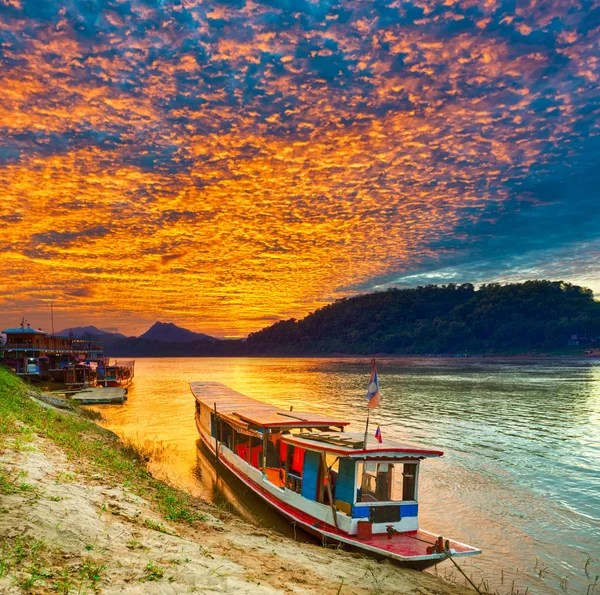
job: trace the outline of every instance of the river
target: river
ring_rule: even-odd
[[[440,448],[445,452],[444,457],[423,462],[420,481],[420,527],[480,547],[484,554],[459,561],[476,583],[485,580],[490,590],[500,593],[587,593],[600,594],[600,463],[600,362],[558,358],[522,360],[398,358],[378,361],[382,401],[370,418],[373,431],[379,423],[383,437]],[[152,463],[155,472],[198,496],[219,503],[228,498],[237,511],[287,532],[289,527],[255,501],[239,507],[239,483],[218,480],[198,449],[189,381],[217,380],[249,396],[299,410],[309,410],[350,419],[354,430],[362,431],[366,414],[364,395],[370,371],[368,359],[182,358],[143,359],[136,360],[135,379],[124,406],[102,406],[105,427],[140,444],[149,441],[166,448]],[[436,572],[450,580],[459,578],[448,562],[438,566]]]

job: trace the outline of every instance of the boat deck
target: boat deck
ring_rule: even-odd
[[[357,547],[363,547],[365,546],[404,557],[417,558],[423,556],[430,556],[427,552],[427,548],[435,545],[436,540],[436,536],[421,530],[410,532],[394,534],[390,540],[386,534],[378,534],[374,535],[369,539],[360,539],[356,536],[348,536],[348,542],[355,541]],[[479,553],[478,549],[448,538],[450,550],[454,550],[458,554],[470,554]]]
[[[81,404],[106,404],[123,403],[126,399],[127,390],[123,388],[113,387],[97,387],[85,389],[75,394],[70,397]]]

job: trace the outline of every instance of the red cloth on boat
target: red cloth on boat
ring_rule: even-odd
[[[303,466],[305,451],[306,450],[298,447],[295,447],[292,459],[291,470],[301,474],[303,469]]]
[[[287,455],[287,444],[283,442],[280,442],[280,462],[285,463]]]
[[[239,456],[246,461],[248,460],[248,448],[249,444],[248,442],[236,445],[236,449],[238,456]]]

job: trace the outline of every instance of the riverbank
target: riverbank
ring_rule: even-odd
[[[0,369],[0,593],[98,593],[165,594],[218,592],[253,593],[328,593],[340,595],[376,593],[464,594],[473,592],[423,573],[399,568],[387,562],[378,562],[360,555],[298,542],[241,520],[152,477],[143,463],[144,455],[84,417],[84,409],[59,411],[50,403],[38,401],[38,394],[4,369]]]

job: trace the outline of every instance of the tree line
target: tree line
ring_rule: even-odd
[[[600,302],[594,301],[592,290],[561,281],[536,280],[510,284],[488,283],[477,289],[471,284],[429,285],[406,289],[392,289],[339,300],[312,313],[300,320],[292,319],[281,321],[249,335],[242,350],[248,355],[303,355],[348,354],[450,354],[467,353],[476,354],[546,352],[565,349],[573,335],[589,340],[600,335]]]

